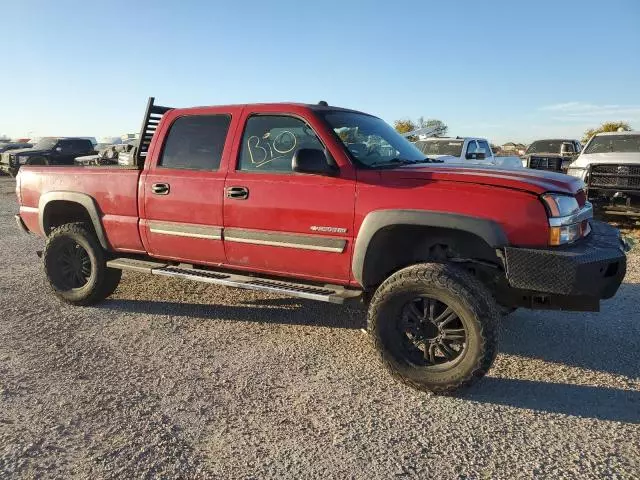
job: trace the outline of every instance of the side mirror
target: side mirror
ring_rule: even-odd
[[[336,166],[331,164],[327,156],[323,150],[306,148],[301,148],[295,152],[292,161],[292,168],[293,172],[304,173],[326,175],[335,175],[338,170]]]

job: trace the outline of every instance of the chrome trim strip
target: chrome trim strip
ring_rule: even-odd
[[[241,243],[299,249],[337,253],[343,253],[347,243],[344,239],[320,236],[314,236],[299,234],[268,232],[238,229],[224,229],[224,240],[228,242]]]
[[[222,228],[191,224],[187,224],[168,222],[150,221],[148,222],[149,232],[157,234],[206,239],[215,240],[222,240]]]
[[[574,214],[562,217],[555,217],[549,218],[549,227],[559,227],[571,225],[577,223],[593,218],[593,208],[591,202],[586,202],[582,209],[575,213]]]

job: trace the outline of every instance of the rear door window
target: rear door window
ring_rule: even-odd
[[[158,166],[164,168],[214,171],[219,169],[222,155],[231,120],[230,115],[217,114],[219,115],[195,115],[179,117],[172,124],[166,138],[164,146]]]

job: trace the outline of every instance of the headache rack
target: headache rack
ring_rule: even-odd
[[[136,165],[142,170],[154,134],[164,114],[172,109],[169,107],[154,105],[155,97],[149,97],[139,137],[139,143],[136,154]]]

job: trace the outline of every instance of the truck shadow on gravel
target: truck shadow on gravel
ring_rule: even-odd
[[[640,392],[636,391],[603,387],[585,386],[562,383],[552,383],[537,381],[491,377],[487,377],[464,392],[460,398],[481,403],[496,404],[544,412],[561,414],[579,417],[621,422],[635,424],[640,424]]]
[[[316,326],[332,328],[361,329],[366,327],[365,310],[357,306],[349,307],[331,304],[320,304],[314,301],[295,298],[276,298],[245,301],[235,305],[188,303],[165,301],[153,301],[130,299],[109,299],[102,303],[98,308],[107,308],[118,311],[133,313],[182,316],[207,320],[268,323],[275,323],[283,325]]]
[[[524,310],[519,311],[504,320],[499,348],[501,352],[623,376],[633,379],[640,379],[640,364],[638,350],[638,338],[640,334],[640,320],[637,308],[640,297],[640,284],[623,284],[614,300],[603,302],[601,313],[593,313],[541,311],[535,312]]]

